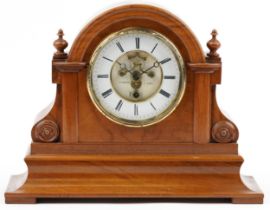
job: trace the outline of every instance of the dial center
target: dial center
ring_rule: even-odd
[[[158,92],[162,83],[163,73],[162,69],[158,62],[156,58],[149,53],[141,50],[133,50],[125,53],[116,59],[112,66],[111,71],[111,80],[112,86],[116,92],[120,97],[124,98],[129,101],[136,102],[141,102],[147,100]]]

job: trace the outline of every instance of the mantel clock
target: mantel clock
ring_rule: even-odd
[[[59,30],[57,40],[53,43],[56,49],[52,61],[52,81],[56,86],[56,97],[54,103],[39,115],[31,131],[32,141],[29,154],[24,158],[28,168],[27,174],[12,177],[5,195],[6,203],[36,203],[39,199],[50,198],[214,198],[226,199],[234,203],[263,203],[263,196],[253,178],[239,175],[243,159],[238,154],[238,130],[235,124],[220,111],[216,101],[216,85],[221,84],[221,59],[217,51],[220,46],[216,30],[212,30],[212,38],[207,44],[210,51],[205,55],[195,36],[182,21],[167,11],[148,5],[124,5],[107,11],[96,18],[83,28],[72,45],[69,53],[64,52],[68,44],[63,37],[63,31]]]

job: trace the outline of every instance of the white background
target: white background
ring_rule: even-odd
[[[270,55],[270,1],[256,0],[251,1],[245,0],[232,1],[226,0],[221,1],[207,0],[202,1],[188,0],[153,0],[148,2],[169,10],[181,18],[193,31],[202,45],[204,50],[207,51],[205,43],[209,40],[211,29],[216,28],[219,33],[218,38],[223,46],[219,51],[223,61],[223,74],[222,83],[217,90],[217,96],[220,107],[228,113],[240,130],[239,149],[241,154],[245,159],[241,173],[254,176],[265,194],[265,205],[200,204],[179,203],[121,204],[59,204],[17,205],[5,205],[3,195],[10,175],[24,172],[26,168],[23,159],[31,141],[30,132],[36,114],[55,98],[55,85],[51,84],[51,60],[54,50],[52,43],[56,38],[57,31],[60,27],[64,29],[66,39],[71,45],[82,27],[92,18],[107,8],[124,3],[118,0],[101,0],[85,1],[81,0],[71,1],[63,0],[59,1],[1,0],[0,6],[0,123],[0,209],[46,209],[50,207],[70,209],[133,209],[190,209],[194,208],[221,209],[269,209],[270,178],[269,155],[270,141],[269,137],[270,125],[269,121],[270,117],[270,71],[269,67]],[[146,1],[136,0],[138,4]]]

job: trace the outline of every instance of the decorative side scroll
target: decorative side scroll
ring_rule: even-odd
[[[32,138],[34,142],[38,142],[49,143],[57,141],[59,139],[60,131],[58,124],[52,120],[46,120],[46,119],[39,122],[33,127],[32,132]]]
[[[212,128],[212,138],[215,142],[222,143],[232,143],[237,141],[239,135],[237,127],[232,123],[228,121],[220,121],[216,123],[215,123],[213,127]]]

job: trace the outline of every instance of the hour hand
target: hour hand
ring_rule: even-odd
[[[131,73],[131,70],[128,70],[125,63],[121,63],[117,61],[117,62],[120,66],[119,75],[121,76],[125,76],[127,72]]]

